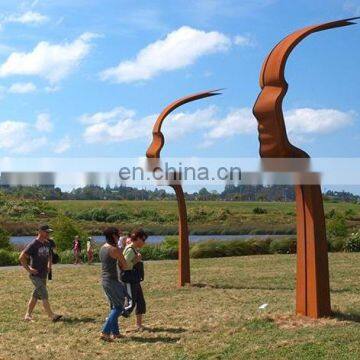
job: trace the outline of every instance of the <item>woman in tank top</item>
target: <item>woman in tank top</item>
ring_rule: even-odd
[[[117,246],[117,243],[119,239],[119,230],[114,227],[109,227],[104,232],[106,243],[100,248],[99,256],[102,266],[102,285],[105,293],[112,306],[112,308],[104,325],[101,334],[101,339],[108,341],[120,337],[120,334],[118,322],[118,318],[124,311],[124,303],[126,295],[126,291],[123,284],[118,280],[118,265],[122,268],[126,268],[126,262],[121,252]]]

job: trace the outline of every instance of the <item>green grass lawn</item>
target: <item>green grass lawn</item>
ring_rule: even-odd
[[[32,288],[25,272],[17,268],[0,270],[0,296],[1,300],[0,323],[0,359],[131,359],[338,359],[360,359],[360,314],[359,253],[330,253],[332,305],[337,314],[335,318],[316,321],[294,317],[295,255],[281,255],[255,256],[198,260],[192,261],[192,286],[181,289],[176,288],[177,261],[147,262],[144,286],[148,307],[146,323],[149,329],[143,333],[134,332],[134,318],[120,320],[125,338],[113,343],[103,343],[97,338],[108,309],[99,282],[99,266],[55,267],[54,279],[50,284],[50,298],[54,309],[65,315],[65,321],[56,324],[50,323],[38,307],[35,313],[35,323],[26,323],[22,321],[26,304]],[[259,306],[264,303],[270,304],[265,310],[259,310]]]

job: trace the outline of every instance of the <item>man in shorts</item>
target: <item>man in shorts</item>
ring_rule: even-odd
[[[62,316],[53,313],[48,300],[48,293],[46,283],[48,273],[51,269],[52,260],[51,257],[51,245],[49,241],[49,235],[52,231],[48,225],[42,225],[39,229],[37,238],[30,242],[21,253],[19,259],[21,264],[29,274],[29,277],[34,286],[34,290],[28,304],[27,312],[24,319],[27,321],[32,321],[32,314],[38,300],[42,300],[43,306],[46,313],[53,322],[60,320]]]

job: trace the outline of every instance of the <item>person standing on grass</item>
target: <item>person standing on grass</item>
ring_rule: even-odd
[[[121,337],[118,322],[119,315],[124,315],[125,311],[124,306],[125,298],[127,295],[124,285],[119,281],[118,272],[118,266],[122,268],[126,268],[126,262],[122,253],[117,245],[120,236],[118,228],[113,227],[109,227],[104,232],[106,243],[100,248],[99,255],[102,271],[102,283],[103,289],[111,305],[110,312],[102,329],[100,337],[102,340],[109,341]]]
[[[93,242],[92,237],[88,237],[87,244],[87,252],[88,264],[90,265],[92,263],[93,259],[93,253],[94,251],[93,246]]]
[[[82,263],[81,262],[81,246],[80,237],[77,235],[76,235],[73,242],[73,251],[75,259],[74,265]]]
[[[30,278],[35,288],[28,304],[27,311],[24,319],[27,321],[32,321],[32,314],[38,300],[42,300],[43,306],[50,319],[54,322],[60,320],[62,316],[54,313],[51,309],[48,299],[48,293],[46,283],[48,274],[51,270],[52,259],[51,256],[51,245],[49,241],[49,233],[52,231],[48,225],[42,225],[39,230],[37,238],[28,244],[18,257],[21,264],[26,270],[30,274]]]
[[[129,313],[136,307],[135,311],[136,315],[136,326],[138,331],[143,331],[144,329],[142,322],[143,316],[146,312],[146,304],[141,285],[144,276],[143,271],[143,265],[141,261],[142,258],[139,250],[143,247],[148,236],[142,229],[134,231],[131,235],[131,241],[125,248],[123,253],[127,265],[125,271],[122,272],[122,279],[126,286],[127,292],[130,297],[130,305],[126,309]]]

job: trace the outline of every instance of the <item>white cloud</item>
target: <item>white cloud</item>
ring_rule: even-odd
[[[201,131],[204,135],[199,142],[199,147],[207,147],[212,145],[218,140],[238,135],[247,135],[256,136],[257,130],[257,122],[249,107],[231,109],[225,116],[221,116],[219,109],[215,106],[209,106],[192,112],[177,112],[171,115],[165,120],[162,130],[168,142],[188,134]],[[138,118],[133,110],[118,107],[109,111],[83,115],[80,120],[85,126],[83,137],[87,143],[98,143],[121,142],[136,139],[150,139],[152,130],[157,114]],[[289,136],[297,140],[306,139],[309,135],[317,135],[335,131],[351,123],[356,114],[352,112],[344,112],[332,109],[319,109],[301,108],[285,112],[286,125]]]
[[[8,90],[8,92],[13,93],[23,94],[28,93],[35,92],[37,88],[36,87],[33,83],[29,82],[25,83],[15,83],[10,86]]]
[[[50,93],[54,93],[60,91],[61,87],[57,85],[50,85],[52,86],[47,86],[44,88],[45,92]]]
[[[69,136],[67,135],[60,139],[59,142],[55,145],[54,150],[54,152],[58,154],[63,153],[69,149],[70,149],[71,145],[71,140]]]
[[[81,60],[87,56],[91,48],[91,40],[98,35],[91,33],[85,33],[70,43],[53,44],[43,41],[37,44],[35,48],[30,53],[20,52],[15,52],[11,53],[7,60],[0,65],[0,77],[5,77],[13,75],[30,75],[44,77],[52,83],[57,83],[71,73],[79,64]]]
[[[208,54],[226,51],[231,45],[231,40],[223,34],[215,31],[207,32],[195,29],[187,26],[183,26],[167,35],[165,39],[159,40],[148,45],[139,52],[134,60],[121,61],[118,66],[110,68],[102,72],[100,76],[102,80],[109,80],[121,83],[127,83],[150,79],[162,72],[184,68],[192,64],[201,57]]]
[[[85,124],[93,124],[100,123],[108,121],[121,121],[135,116],[135,112],[132,110],[127,109],[123,107],[117,107],[107,112],[98,112],[94,114],[85,114],[80,117],[80,121]]]
[[[109,142],[120,142],[135,139],[151,138],[151,133],[157,114],[154,114],[140,118],[135,117],[135,111],[126,109],[122,107],[118,107],[108,112],[99,112],[92,115],[86,114],[81,117],[80,121],[87,125],[84,132],[83,136],[86,142],[90,143]],[[192,113],[179,112],[171,115],[166,119],[163,126],[163,130],[166,135],[167,140],[176,139],[188,133],[202,129],[206,129],[212,126],[217,122],[215,118],[217,110],[213,105],[206,108],[198,110]]]
[[[252,36],[248,35],[236,35],[233,39],[233,43],[238,46],[248,46],[252,47],[255,46],[256,42],[254,38]]]
[[[205,136],[210,142],[210,139],[215,140],[215,139],[224,138],[232,136],[236,134],[250,134],[256,132],[257,125],[256,120],[253,116],[250,108],[240,108],[231,110],[225,117],[217,122],[212,129],[205,134]]]
[[[352,16],[359,16],[360,14],[360,2],[357,0],[358,1],[352,0],[348,0],[350,1],[345,1],[343,5],[343,8],[346,12],[351,13]]]
[[[322,109],[300,108],[293,110],[287,111],[285,115],[287,127],[289,134],[320,134],[332,132],[352,123],[352,122],[356,115],[356,113],[352,111],[344,112],[333,109]]]
[[[30,153],[43,147],[48,144],[48,140],[45,136],[34,138],[28,138],[26,135],[26,138],[21,139],[21,143],[18,143],[18,145],[14,147],[13,152],[16,153],[22,153],[22,154],[26,153]]]
[[[4,18],[2,22],[3,24],[6,23],[11,23],[32,24],[39,24],[47,22],[49,19],[48,17],[37,12],[31,11],[27,11],[26,13],[20,14],[14,15],[16,14],[9,15]]]
[[[4,44],[0,44],[0,55],[7,55],[13,51],[14,51],[14,48],[8,45]],[[1,29],[1,25],[0,23],[0,27]]]
[[[18,121],[11,121],[9,120],[7,121],[0,122],[0,149],[8,150],[13,153],[28,153],[37,149],[43,146],[47,143],[47,138],[42,136],[38,136],[34,133],[31,125],[27,123]]]
[[[53,129],[53,125],[51,121],[50,116],[48,113],[40,113],[39,115],[38,113],[37,119],[35,123],[35,128],[40,132],[51,132]]]
[[[98,143],[115,142],[119,142],[136,139],[142,137],[151,135],[151,128],[155,119],[154,115],[137,120],[133,118],[122,119],[117,121],[95,123],[86,127],[83,137],[87,143]]]
[[[307,138],[303,135],[316,135],[333,132],[347,125],[351,124],[356,115],[353,111],[345,112],[333,109],[322,109],[300,108],[287,111],[284,114],[287,132],[292,139],[303,142]],[[242,108],[232,110],[209,131],[204,135],[209,146],[213,141],[217,139],[230,137],[236,135],[256,134],[257,130],[257,122],[250,108]]]
[[[173,140],[186,134],[197,131],[211,128],[217,125],[218,119],[218,110],[216,106],[208,106],[208,107],[201,109],[195,111],[191,113],[185,112],[178,112],[171,115],[165,120],[163,128],[164,134],[166,134],[166,139]]]

